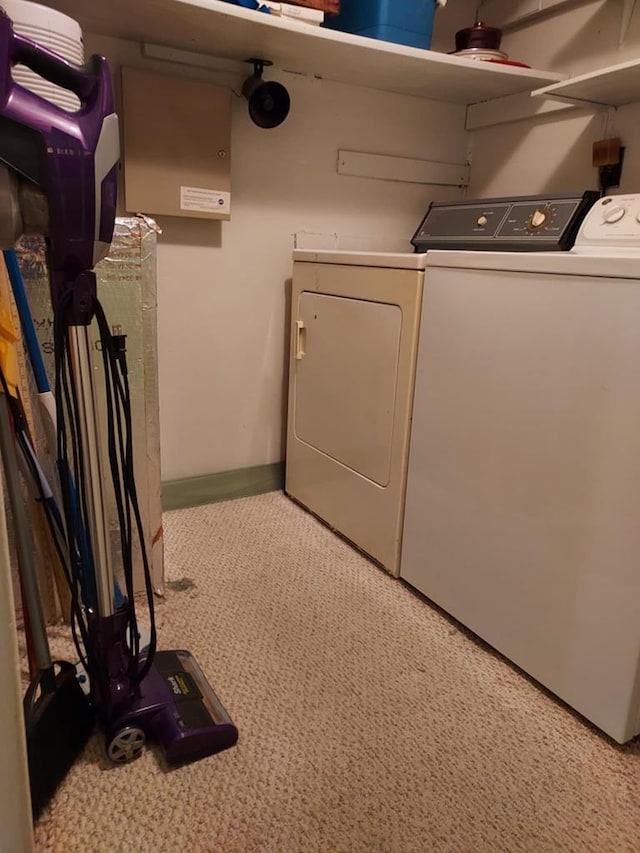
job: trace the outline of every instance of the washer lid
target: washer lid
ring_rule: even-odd
[[[293,250],[293,261],[344,265],[416,270],[426,269],[427,257],[426,253],[397,253],[375,252],[359,252],[335,250]]]
[[[617,278],[640,279],[640,251],[611,248],[607,252],[579,253],[575,249],[568,252],[504,252],[431,250],[427,254],[427,281],[430,272],[438,268],[453,268],[463,270],[493,270],[497,272],[511,272]]]

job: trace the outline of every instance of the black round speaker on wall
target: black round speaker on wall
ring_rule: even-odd
[[[258,126],[265,129],[272,129],[282,124],[288,115],[291,103],[288,91],[282,84],[274,81],[267,82],[262,79],[263,67],[272,64],[265,60],[252,59],[248,61],[254,64],[254,74],[245,80],[242,89],[243,96],[247,99],[249,107],[249,114],[253,122]]]

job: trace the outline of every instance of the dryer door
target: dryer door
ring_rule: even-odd
[[[381,486],[389,483],[402,314],[399,306],[317,293],[302,292],[298,306],[298,318],[304,342],[298,358],[294,428],[298,439]]]
[[[286,491],[396,575],[398,571],[418,325],[424,272],[413,270],[295,262],[293,281],[286,476]]]

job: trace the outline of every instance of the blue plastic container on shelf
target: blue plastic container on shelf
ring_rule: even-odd
[[[437,0],[341,0],[341,13],[335,16],[326,15],[324,26],[333,29],[419,48],[430,48]]]

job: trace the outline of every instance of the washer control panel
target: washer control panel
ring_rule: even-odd
[[[590,191],[580,196],[537,196],[480,200],[465,202],[432,203],[412,241],[417,253],[433,249],[494,250],[521,251],[562,250],[571,249],[583,218],[599,197],[599,193]]]
[[[599,199],[589,212],[583,222],[576,240],[575,248],[576,252],[587,251],[591,248],[614,247],[640,249],[640,194],[626,194],[606,197]]]

